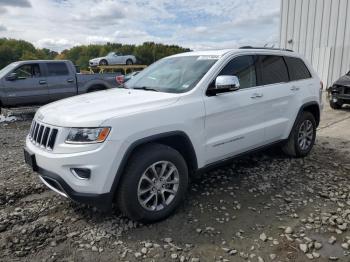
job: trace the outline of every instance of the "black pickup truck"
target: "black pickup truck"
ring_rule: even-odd
[[[76,68],[71,61],[65,60],[35,60],[31,61],[22,61],[13,63],[0,70],[0,107],[6,108],[22,106],[42,105],[54,101],[79,94],[113,88],[117,86],[116,77],[119,73],[103,74],[84,74],[78,73]]]

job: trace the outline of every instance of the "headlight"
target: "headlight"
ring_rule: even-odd
[[[71,128],[65,142],[68,143],[76,144],[97,143],[101,143],[105,141],[108,136],[110,131],[110,127],[101,127],[99,128]]]

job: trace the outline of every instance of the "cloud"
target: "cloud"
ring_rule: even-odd
[[[66,49],[80,44],[82,43],[72,41],[67,39],[61,38],[44,38],[46,39],[41,39],[35,42],[36,46],[40,47],[41,48],[47,48],[55,51],[57,50],[61,50]]]
[[[273,43],[277,43],[279,30],[279,10],[280,0],[190,0],[151,0],[85,0],[83,5],[81,1],[51,0],[37,0],[29,2],[29,0],[0,0],[0,9],[5,7],[8,11],[1,14],[1,22],[6,21],[6,27],[11,29],[0,33],[1,37],[19,38],[30,41],[39,47],[46,47],[58,51],[80,44],[115,42],[133,44],[140,44],[145,41],[151,41],[169,44],[176,44],[193,49],[209,49],[235,47],[242,45],[261,45]],[[31,13],[22,8],[9,8],[11,7],[31,6]],[[40,23],[37,22],[40,16]]]
[[[7,11],[8,10],[4,7],[0,6],[0,16],[5,14]]]
[[[8,31],[7,30],[7,28],[5,26],[1,25],[0,26],[0,32]]]
[[[0,6],[5,6],[22,7],[30,7],[32,6],[30,2],[28,1],[30,0],[0,0]]]

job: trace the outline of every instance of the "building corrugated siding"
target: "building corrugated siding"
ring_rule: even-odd
[[[304,55],[318,73],[326,86],[329,86],[338,78],[350,70],[350,0],[281,0],[280,40],[280,47],[291,49]]]

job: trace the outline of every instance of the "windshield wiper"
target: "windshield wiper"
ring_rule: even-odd
[[[144,86],[140,87],[133,87],[132,89],[144,90],[148,91],[152,91],[159,92],[159,91],[153,88],[148,87]]]

